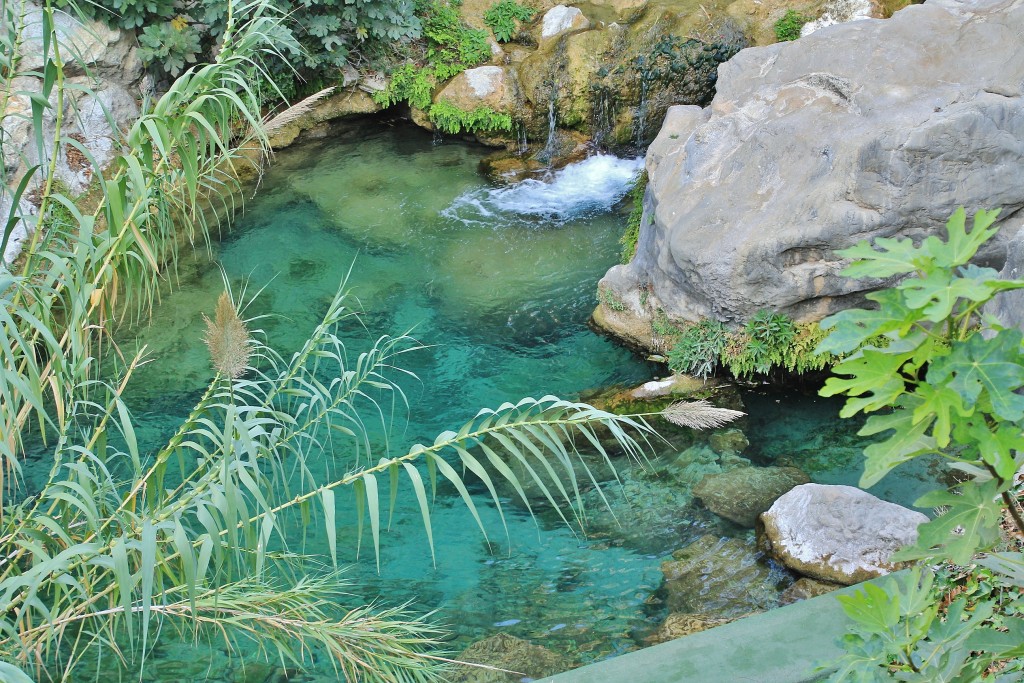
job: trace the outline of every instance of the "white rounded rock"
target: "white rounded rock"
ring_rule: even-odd
[[[768,552],[790,569],[816,579],[849,585],[880,576],[899,567],[889,559],[898,550],[917,541],[917,525],[929,521],[925,515],[883,500],[854,487],[835,485],[803,484],[783,495],[759,518],[762,526],[761,544]]]

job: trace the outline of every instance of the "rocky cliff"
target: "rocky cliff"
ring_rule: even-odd
[[[709,107],[673,107],[645,160],[650,177],[637,253],[631,264],[614,267],[599,284],[616,310],[602,304],[594,318],[612,332],[642,346],[658,347],[651,322],[661,317],[684,320],[712,317],[727,322],[741,322],[762,308],[782,311],[798,319],[816,319],[861,301],[863,293],[887,283],[846,279],[839,274],[845,263],[835,252],[865,239],[900,236],[917,239],[938,232],[956,207],[1002,208],[1003,240],[983,256],[998,268],[1005,257],[1005,244],[1024,221],[1024,48],[1024,3],[1019,0],[935,0],[899,11],[891,20],[865,20],[824,28],[795,42],[747,49],[719,68],[717,93]]]

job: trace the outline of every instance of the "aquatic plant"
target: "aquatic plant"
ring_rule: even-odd
[[[536,10],[521,4],[514,0],[500,0],[492,5],[483,15],[484,22],[490,28],[498,42],[508,42],[514,36],[518,23],[528,21],[536,14]]]
[[[838,253],[854,261],[842,273],[857,278],[903,279],[896,286],[866,295],[878,308],[845,310],[822,321],[828,335],[818,347],[821,352],[844,356],[820,393],[848,397],[840,415],[870,414],[859,435],[883,437],[865,449],[865,467],[859,485],[871,487],[899,465],[924,456],[941,456],[960,481],[949,490],[939,489],[923,495],[914,505],[937,510],[935,518],[919,527],[917,543],[898,552],[892,560],[919,562],[912,571],[862,588],[839,599],[854,624],[842,643],[846,650],[833,681],[946,680],[1018,679],[1024,668],[1024,582],[1022,491],[1017,475],[1024,463],[1024,334],[985,314],[985,306],[1001,292],[1024,289],[1024,280],[1003,280],[997,271],[970,263],[980,248],[997,234],[997,211],[977,211],[969,232],[962,207],[948,220],[946,241],[932,235],[916,245],[909,239],[877,239],[874,245],[864,242]],[[872,343],[881,336],[888,345]],[[945,564],[937,578],[935,567]]]
[[[810,18],[793,9],[789,9],[774,25],[774,31],[778,42],[783,42],[796,40],[800,37],[802,26],[812,20]]]

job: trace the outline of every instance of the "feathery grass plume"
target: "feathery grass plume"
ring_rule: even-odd
[[[706,400],[699,400],[690,402],[678,401],[665,408],[661,413],[663,417],[673,424],[698,430],[718,428],[746,414],[741,411],[717,407]]]
[[[203,318],[207,326],[204,340],[210,352],[213,367],[223,376],[233,379],[241,377],[247,368],[252,352],[251,339],[244,323],[239,317],[236,309],[227,292],[223,292],[218,299],[215,311],[215,317],[211,321],[204,313]]]

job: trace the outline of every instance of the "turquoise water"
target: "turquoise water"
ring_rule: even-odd
[[[264,289],[246,313],[268,315],[258,322],[272,345],[287,355],[298,347],[317,322],[349,270],[348,287],[365,310],[363,323],[343,333],[353,353],[368,347],[380,334],[410,333],[428,348],[405,356],[405,367],[419,378],[401,380],[410,408],[399,407],[388,432],[393,453],[461,425],[481,408],[526,396],[553,394],[571,398],[588,389],[650,380],[654,368],[586,328],[597,280],[617,260],[624,215],[616,204],[640,163],[631,160],[593,159],[555,178],[504,189],[487,188],[476,168],[486,149],[455,143],[436,145],[418,129],[365,129],[329,144],[307,145],[281,152],[230,234],[214,246],[214,257],[235,288]],[[485,504],[480,509],[495,542],[488,548],[460,500],[441,495],[432,514],[438,562],[433,566],[418,512],[402,497],[395,523],[383,539],[380,574],[367,555],[356,562],[353,506],[341,507],[340,547],[359,599],[411,604],[451,627],[453,652],[494,632],[505,631],[569,654],[581,663],[634,649],[664,615],[651,599],[661,582],[660,563],[672,552],[704,534],[751,536],[692,504],[692,465],[706,454],[699,445],[683,454],[667,453],[651,471],[624,468],[625,488],[612,496],[621,526],[597,508],[587,538],[576,536],[543,510],[537,525],[521,507],[505,506],[510,531],[506,540],[497,513]],[[154,446],[169,435],[198,398],[212,375],[202,338],[204,313],[211,314],[222,287],[221,271],[204,258],[180,262],[178,285],[163,297],[150,324],[122,342],[126,350],[143,344],[154,361],[137,371],[129,399],[144,443]],[[743,426],[752,444],[747,455],[760,465],[780,462],[806,467],[816,481],[854,483],[862,446],[854,424],[836,422],[837,403],[745,393],[751,416]],[[310,527],[306,548],[325,548],[323,531]],[[894,488],[888,498],[913,499],[913,484]],[[384,447],[382,430],[373,445]]]

